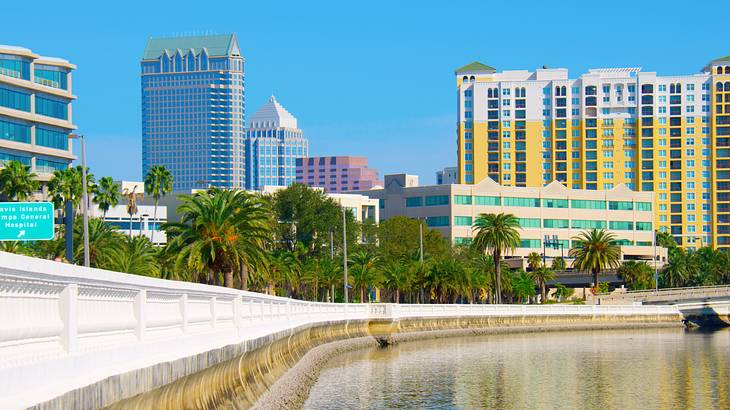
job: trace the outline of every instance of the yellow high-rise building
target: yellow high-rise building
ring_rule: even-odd
[[[456,70],[458,97],[457,131],[459,183],[476,183],[488,177],[505,186],[544,186],[555,180],[575,189],[609,190],[622,183],[635,191],[655,191],[654,213],[659,230],[671,233],[682,246],[692,248],[707,245],[723,248],[730,247],[730,56],[711,61],[698,75],[662,76],[636,68],[591,69],[577,79],[569,79],[567,68],[503,71],[475,62]]]

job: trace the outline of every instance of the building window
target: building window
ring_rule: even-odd
[[[447,195],[439,195],[435,196],[426,196],[425,199],[425,205],[428,206],[439,206],[448,205],[449,203],[449,196]]]
[[[457,205],[471,205],[472,203],[472,197],[467,195],[455,195],[454,198],[454,204]]]
[[[569,206],[569,201],[566,199],[542,199],[542,206],[548,208],[568,208]]]
[[[423,198],[421,197],[407,197],[406,200],[406,207],[421,207],[423,202]]]
[[[571,208],[580,209],[606,209],[606,202],[598,200],[571,200]]]
[[[1,106],[17,110],[29,112],[30,110],[30,96],[29,94],[2,87],[0,87],[0,106]]]
[[[540,207],[539,199],[535,198],[526,198],[508,197],[504,197],[504,206],[523,207],[533,207],[537,208]]]
[[[455,216],[454,219],[454,225],[457,226],[471,226],[472,224],[472,217],[470,216]]]
[[[633,230],[633,223],[629,221],[610,221],[609,224],[609,229],[616,230]]]
[[[473,197],[475,206],[476,205],[489,206],[500,206],[501,204],[500,197],[488,196],[475,196]]]
[[[569,221],[566,219],[546,219],[544,220],[543,221],[543,227],[546,228],[550,228],[565,229],[569,228]]]
[[[60,119],[67,120],[68,118],[68,103],[52,99],[36,96],[35,101],[35,112],[42,115]]]
[[[606,225],[605,221],[597,220],[571,220],[571,228],[576,229],[605,229]]]
[[[434,216],[432,217],[428,217],[426,218],[426,222],[429,227],[445,227],[449,226],[449,217],[447,216]]]

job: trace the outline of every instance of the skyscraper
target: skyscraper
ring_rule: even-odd
[[[244,101],[244,60],[241,55],[235,34],[149,39],[141,63],[143,163],[143,175],[154,165],[163,165],[171,171],[174,177],[173,190],[178,192],[211,186],[226,188],[243,188],[245,180],[244,165],[245,106]]]
[[[524,186],[543,186],[555,179],[572,188],[606,190],[622,183],[636,191],[655,191],[655,223],[661,231],[670,232],[679,243],[690,248],[702,245],[730,248],[730,100],[730,56],[711,60],[699,74],[662,76],[636,68],[614,68],[592,69],[577,79],[569,79],[567,69],[541,69],[498,72],[492,67],[476,62],[456,70],[458,101],[458,151],[459,179],[461,183],[477,183],[487,176],[503,185]]]
[[[303,133],[297,126],[297,119],[291,114],[272,95],[268,102],[264,105],[253,115],[246,133],[246,189],[259,189],[264,186],[287,186],[296,181],[295,169],[296,165],[296,159],[308,155],[308,142]]]
[[[67,168],[74,158],[69,140],[69,135],[73,129],[71,102],[76,98],[72,92],[71,72],[77,67],[62,59],[40,56],[25,48],[0,45],[0,167],[7,161],[16,160],[30,167],[38,176],[41,181],[48,181],[54,171]]]

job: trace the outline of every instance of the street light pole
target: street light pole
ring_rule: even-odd
[[[82,175],[82,203],[83,225],[84,255],[84,266],[89,267],[90,265],[88,225],[88,196],[87,173],[85,150],[85,139],[83,135],[73,135],[72,133],[71,138],[80,140],[81,144]]]
[[[344,300],[347,304],[349,300],[348,297],[348,275],[347,256],[346,223],[346,212],[344,207],[342,207],[343,232],[343,257],[344,279]]]
[[[423,225],[422,221],[419,221],[419,247],[420,251],[419,258],[420,264],[423,265],[424,256],[423,243]]]
[[[656,231],[654,231],[653,236],[653,246],[654,254],[653,258],[654,270],[655,288],[655,292],[659,291],[658,290],[658,278],[657,257],[657,250]]]

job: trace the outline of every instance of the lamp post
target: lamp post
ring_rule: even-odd
[[[348,303],[349,299],[348,298],[348,277],[347,254],[346,226],[346,211],[344,206],[342,206],[343,235],[343,257],[344,279],[344,302]]]
[[[90,265],[88,223],[88,196],[87,171],[85,153],[85,139],[83,135],[77,134],[70,134],[70,138],[80,140],[81,144],[82,177],[82,203],[83,225],[84,255],[84,266],[89,267]]]

